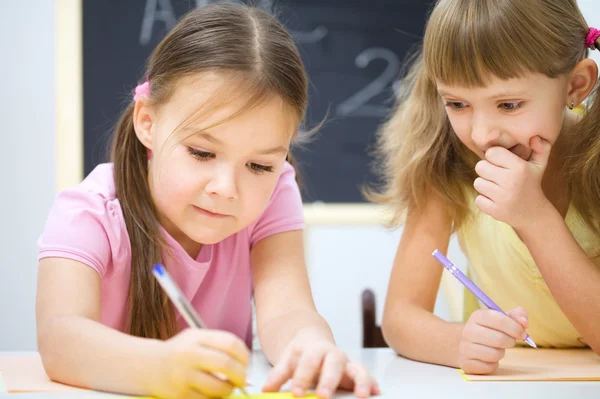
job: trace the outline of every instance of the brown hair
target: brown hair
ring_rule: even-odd
[[[490,75],[505,79],[518,77],[527,72],[540,73],[552,78],[569,73],[579,61],[588,56],[585,43],[588,27],[575,0],[439,0],[433,10],[427,23],[422,48],[415,56],[398,95],[396,109],[378,133],[378,151],[384,183],[381,191],[368,193],[371,199],[380,203],[391,204],[395,210],[392,225],[399,224],[408,208],[421,208],[428,193],[434,192],[444,198],[455,229],[459,228],[469,214],[473,191],[472,184],[476,177],[474,166],[477,158],[457,137],[453,131],[436,88],[436,82],[467,87],[484,87]],[[574,183],[577,192],[596,190],[596,196],[575,197],[579,210],[585,213],[593,209],[595,217],[600,213],[597,190],[600,185],[600,167],[593,167],[581,165],[580,173],[589,176],[586,183]],[[590,160],[599,163],[600,145],[596,133],[599,111],[590,113],[590,129],[586,136],[595,146],[582,147]]]
[[[270,96],[279,96],[290,109],[298,124],[304,119],[307,105],[307,77],[300,56],[291,36],[274,17],[254,7],[237,4],[218,4],[195,9],[187,14],[156,47],[148,61],[146,77],[150,84],[149,102],[157,107],[168,101],[177,83],[181,78],[204,72],[214,72],[225,77],[228,83],[241,85],[248,95],[248,102],[236,115],[244,111]],[[174,311],[166,296],[152,277],[150,271],[153,265],[161,261],[161,254],[165,244],[161,236],[157,214],[149,189],[147,149],[138,139],[134,130],[133,119],[134,102],[123,113],[116,127],[111,151],[116,189],[130,239],[132,257],[129,302],[130,310],[129,333],[136,336],[154,338],[168,338],[176,333]]]

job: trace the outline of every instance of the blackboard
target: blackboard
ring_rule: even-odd
[[[421,41],[425,20],[433,1],[415,0],[258,0],[260,6],[275,12],[292,33],[298,45],[311,81],[307,127],[315,125],[329,112],[326,124],[306,148],[295,151],[304,183],[303,202],[348,203],[365,202],[359,187],[375,180],[368,151],[374,141],[374,135],[393,103],[393,95],[406,56]],[[132,90],[143,75],[144,65],[153,48],[180,17],[193,7],[201,6],[216,0],[106,0],[102,1],[86,0],[83,4],[83,72],[84,106],[84,174],[89,173],[98,163],[107,161],[107,149],[113,127],[120,113],[131,99]]]

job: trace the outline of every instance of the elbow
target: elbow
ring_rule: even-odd
[[[56,323],[56,318],[51,318],[44,323],[42,327],[38,325],[37,332],[37,346],[44,369],[49,378],[54,381],[60,381],[60,345],[56,345],[57,340],[54,337],[57,333],[56,329],[60,323]]]
[[[398,355],[405,356],[407,355],[407,339],[405,339],[405,320],[397,315],[400,315],[404,313],[397,307],[393,310],[386,307],[382,320],[381,329],[385,341]]]

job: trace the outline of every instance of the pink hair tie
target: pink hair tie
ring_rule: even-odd
[[[149,81],[145,81],[144,83],[140,84],[135,88],[135,92],[134,97],[133,96],[134,101],[138,101],[140,97],[140,96],[144,95],[149,98],[150,92],[150,85]]]
[[[600,36],[600,30],[592,27],[590,27],[588,35],[587,35],[585,43],[587,47],[593,50],[596,48],[595,42]]]

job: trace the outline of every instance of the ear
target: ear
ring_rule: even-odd
[[[156,115],[153,109],[142,99],[135,102],[135,106],[133,114],[133,121],[134,129],[139,140],[144,146],[150,150],[152,150],[153,138],[153,127],[154,121]]]
[[[577,63],[572,71],[569,75],[567,98],[567,107],[573,104],[576,106],[580,104],[590,93],[594,87],[598,78],[598,68],[594,60],[588,58]]]

